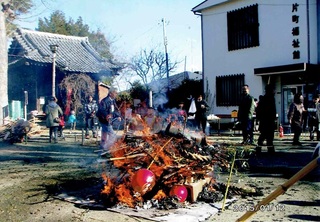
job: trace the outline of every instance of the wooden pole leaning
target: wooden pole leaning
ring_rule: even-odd
[[[274,191],[256,205],[252,211],[248,211],[242,216],[238,219],[237,218],[237,222],[241,222],[245,221],[254,214],[261,208],[263,207],[280,195],[285,193],[288,189],[291,186],[302,178],[309,173],[319,165],[320,165],[320,157],[317,158],[313,160],[298,172],[288,180],[288,181],[281,185]]]

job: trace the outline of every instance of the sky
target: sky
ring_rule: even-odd
[[[201,18],[193,13],[191,9],[202,2],[202,0],[33,0],[36,4],[31,14],[21,16],[18,20],[18,24],[22,27],[34,30],[38,25],[38,18],[49,18],[54,11],[59,10],[63,12],[68,21],[70,17],[75,21],[81,16],[84,24],[89,25],[91,31],[95,31],[99,28],[111,42],[111,51],[119,61],[124,59],[128,59],[137,54],[142,49],[147,49],[156,48],[165,52],[164,39],[165,35],[167,39],[167,49],[168,55],[171,60],[181,62],[175,73],[186,71],[201,71],[202,66],[201,57]],[[162,22],[163,18],[165,22]]]

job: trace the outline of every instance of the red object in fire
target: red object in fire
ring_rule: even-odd
[[[133,175],[131,183],[134,190],[139,193],[144,194],[152,189],[155,184],[155,176],[153,172],[147,169],[140,169]]]
[[[171,196],[175,196],[180,200],[178,201],[183,202],[187,199],[188,193],[187,188],[185,186],[181,185],[176,185],[172,187],[169,194]]]

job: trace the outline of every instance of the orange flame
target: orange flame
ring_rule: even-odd
[[[135,205],[135,200],[131,193],[131,190],[128,188],[127,188],[125,184],[119,184],[115,189],[116,195],[118,200],[122,203],[126,203],[128,206],[133,208]]]
[[[114,188],[114,184],[111,179],[104,174],[102,174],[102,178],[104,179],[105,183],[106,184],[101,192],[103,194],[109,195],[113,189]]]
[[[167,196],[163,190],[159,190],[155,196],[154,195],[153,199],[160,200],[166,197],[167,197]]]
[[[110,150],[114,159],[112,161],[114,166],[118,168],[122,174],[127,176],[121,176],[113,179],[108,177],[104,174],[102,176],[106,183],[101,193],[109,195],[115,193],[115,198],[121,203],[123,203],[130,207],[134,207],[137,203],[137,201],[143,201],[143,196],[136,196],[132,187],[130,179],[136,170],[140,168],[147,168],[153,172],[156,178],[165,178],[161,181],[164,186],[169,187],[177,183],[184,183],[187,178],[194,177],[195,179],[203,177],[209,169],[209,165],[201,165],[198,160],[185,158],[181,153],[177,145],[183,140],[180,138],[172,138],[168,141],[168,137],[161,137],[161,135],[154,134],[150,134],[150,128],[145,125],[144,129],[137,135],[141,136],[143,140],[138,146],[132,147],[123,140],[119,140],[112,146]],[[160,200],[168,196],[160,189],[154,197],[154,199]],[[182,147],[186,150],[187,147]]]

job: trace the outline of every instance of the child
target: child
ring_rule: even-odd
[[[64,135],[63,130],[65,127],[65,123],[64,116],[61,116],[60,120],[61,118],[61,120],[59,124],[58,131],[59,134],[58,135],[60,138],[61,136],[63,140],[65,140],[65,136]]]
[[[77,120],[75,115],[75,111],[73,111],[75,110],[71,111],[71,113],[68,119],[68,123],[70,124],[70,133],[74,130],[75,130]]]

